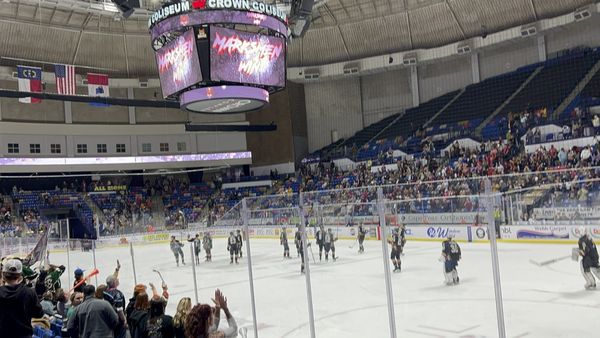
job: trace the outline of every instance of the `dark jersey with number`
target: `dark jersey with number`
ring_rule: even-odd
[[[235,237],[236,243],[239,249],[240,248],[242,247],[242,236],[241,234],[237,234]]]
[[[366,232],[362,226],[359,226],[358,231],[358,239],[361,240],[365,238]]]
[[[585,235],[580,237],[578,243],[579,249],[583,255],[583,263],[589,267],[598,267],[599,263],[599,257],[596,246],[592,239],[589,236]]]
[[[449,240],[445,240],[442,244],[443,250],[442,252],[448,257],[453,260],[457,261],[460,260],[461,256],[461,251],[459,246],[457,242]]]
[[[286,231],[282,231],[280,235],[280,244],[283,245],[288,244],[287,232]]]
[[[323,232],[320,228],[316,233],[316,240],[317,244],[323,244],[324,240],[324,230]]]

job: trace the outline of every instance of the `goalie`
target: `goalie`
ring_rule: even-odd
[[[600,269],[598,252],[595,244],[587,232],[586,227],[581,227],[580,230],[581,236],[578,242],[579,254],[582,258],[581,263],[581,271],[586,282],[585,287],[586,290],[596,288],[596,282],[594,275],[600,280]]]

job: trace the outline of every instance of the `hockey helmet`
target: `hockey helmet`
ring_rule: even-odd
[[[583,226],[581,226],[577,229],[580,236],[581,237],[585,236],[586,234],[587,236],[587,228]]]

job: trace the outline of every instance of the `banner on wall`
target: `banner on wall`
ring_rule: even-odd
[[[554,219],[555,217],[558,219],[596,219],[600,218],[600,208],[594,207],[558,207],[556,208],[534,208],[533,213],[535,219]]]

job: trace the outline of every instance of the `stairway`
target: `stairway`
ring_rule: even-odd
[[[366,144],[370,144],[373,141],[377,140],[379,136],[391,126],[393,125],[401,118],[406,114],[406,108],[402,113],[398,114],[398,115],[392,122],[387,125],[382,129],[367,142]]]
[[[466,87],[465,87],[460,90],[460,92],[453,98],[443,107],[426,122],[424,123],[423,128],[424,129],[428,127],[431,123],[449,107],[466,91]]]
[[[571,103],[581,92],[596,74],[600,69],[600,59],[594,65],[563,101],[554,111],[552,117],[554,119],[558,119],[567,107],[568,108]]]
[[[83,199],[84,201],[92,211],[95,218],[96,219],[101,223],[106,224],[107,220],[103,212],[94,201],[90,198],[88,194],[83,194]]]
[[[161,227],[165,226],[165,219],[164,212],[165,206],[163,201],[162,196],[153,196],[152,199],[152,212],[153,222],[155,227]]]
[[[496,115],[500,113],[512,100],[515,97],[532,81],[543,68],[543,66],[539,66],[541,67],[536,68],[534,72],[522,83],[520,87],[515,90],[512,95],[507,98],[500,106],[481,123],[475,130],[475,135],[481,136],[481,133],[484,127],[496,117]]]

